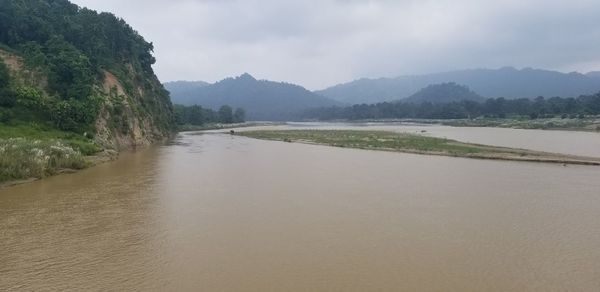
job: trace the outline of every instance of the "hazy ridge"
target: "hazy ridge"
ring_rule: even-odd
[[[369,103],[398,100],[409,97],[421,89],[433,84],[453,82],[467,86],[475,92],[486,98],[492,98],[503,97],[511,99],[520,98],[534,98],[539,96],[552,97],[556,96],[565,97],[575,97],[600,91],[600,74],[592,71],[588,74],[572,73],[562,73],[554,71],[526,68],[519,70],[512,67],[505,67],[498,69],[476,69],[455,71],[422,75],[404,76],[392,78],[369,79],[365,78],[333,86],[323,90],[316,91],[317,94],[342,102],[350,104]]]
[[[296,115],[300,111],[311,108],[337,105],[339,103],[314,93],[300,86],[282,82],[276,82],[257,79],[246,73],[234,78],[227,78],[216,83],[189,89],[191,83],[171,82],[164,85],[171,93],[172,103],[187,105],[198,105],[209,108],[216,109],[224,105],[245,109],[248,120],[285,120]]]

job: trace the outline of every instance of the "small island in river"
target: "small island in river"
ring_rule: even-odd
[[[514,148],[501,147],[477,144],[461,142],[454,140],[414,134],[379,131],[355,130],[258,130],[237,132],[237,135],[258,139],[324,145],[339,147],[421,154],[486,159],[537,162],[586,165],[600,165],[600,158],[569,155]]]

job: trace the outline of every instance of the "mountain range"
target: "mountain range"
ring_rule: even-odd
[[[522,98],[534,98],[539,96],[552,97],[556,96],[565,97],[576,97],[581,95],[597,93],[600,89],[600,72],[591,72],[587,74],[575,73],[563,73],[554,71],[526,68],[518,70],[512,67],[506,67],[498,69],[478,69],[455,71],[422,75],[404,76],[394,78],[362,79],[330,87],[315,93],[346,104],[371,103],[399,100],[409,97],[418,91],[430,85],[452,82],[467,86],[475,92],[486,98],[504,97],[509,99]]]
[[[287,83],[262,80],[258,80],[247,73],[234,78],[228,78],[212,84],[208,84],[201,82],[170,82],[164,84],[166,89],[171,92],[172,103],[186,105],[198,105],[209,108],[216,109],[223,105],[244,109],[248,120],[288,120],[300,112],[310,108],[338,105],[338,102],[316,94],[300,86]]]
[[[187,105],[200,105],[208,108],[217,109],[224,104],[245,109],[249,120],[290,120],[306,109],[338,105],[367,104],[389,101],[404,101],[416,103],[427,102],[440,103],[464,100],[483,101],[488,98],[504,97],[508,99],[546,97],[576,97],[600,92],[600,72],[578,73],[564,73],[540,69],[504,67],[499,69],[474,69],[422,75],[404,76],[394,78],[362,79],[338,85],[322,90],[312,92],[300,86],[288,83],[258,80],[246,73],[234,78],[227,78],[213,84],[201,81],[180,81],[164,83],[165,88],[170,92],[173,103]]]

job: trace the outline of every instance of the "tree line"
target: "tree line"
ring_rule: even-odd
[[[310,109],[302,113],[301,117],[305,119],[330,120],[404,119],[464,119],[480,117],[495,118],[502,118],[518,116],[523,117],[528,117],[532,119],[553,117],[572,118],[581,118],[587,115],[600,115],[600,93],[593,95],[581,96],[577,98],[568,98],[554,97],[550,98],[538,97],[534,99],[518,99],[490,98],[483,102],[469,101],[464,101],[445,103],[439,103],[425,102],[421,103],[395,102],[385,102],[373,104],[360,104],[344,107],[331,107]]]
[[[197,105],[189,106],[175,104],[174,107],[175,120],[178,125],[190,125],[201,126],[207,124],[222,123],[224,124],[241,123],[245,121],[245,111],[240,108],[234,110],[228,105],[221,106],[217,111],[207,108],[202,107]]]

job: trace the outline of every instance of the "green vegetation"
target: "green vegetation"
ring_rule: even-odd
[[[20,124],[9,126],[0,124],[0,139],[7,140],[7,139],[16,138],[27,140],[38,140],[45,141],[56,140],[69,146],[84,155],[92,155],[103,150],[100,146],[96,144],[90,139],[84,136],[70,132],[61,131],[46,126],[33,123],[28,124]]]
[[[284,121],[297,119],[300,112],[310,108],[337,105],[335,101],[320,96],[302,87],[287,83],[258,80],[246,73],[235,78],[228,78],[213,84],[198,83],[194,84],[178,82],[164,84],[171,93],[171,97],[174,103],[188,105],[200,105],[206,108],[217,109],[223,105],[228,105],[232,107],[243,108],[248,119],[256,121]]]
[[[226,124],[243,123],[245,120],[245,112],[243,109],[239,108],[234,111],[230,106],[225,105],[220,107],[219,111],[215,111],[211,109],[207,109],[197,105],[192,106],[174,105],[175,122],[181,127],[186,125],[191,126],[201,126],[213,124]]]
[[[152,54],[153,45],[145,40],[123,20],[109,13],[99,13],[73,4],[66,0],[32,0],[22,1],[0,0],[0,144],[2,148],[0,155],[0,181],[26,179],[32,177],[38,178],[60,172],[64,169],[78,169],[89,165],[83,157],[95,154],[105,148],[124,148],[139,143],[149,143],[168,136],[175,128],[172,106],[167,92],[155,76],[151,67],[155,60]]]
[[[423,154],[453,156],[473,158],[541,162],[566,163],[594,165],[600,165],[600,159],[556,154],[520,149],[490,146],[460,142],[453,140],[411,134],[380,131],[342,130],[276,130],[274,131],[253,131],[239,132],[238,135],[259,139],[327,145],[331,146],[364,149],[391,151]]]
[[[43,125],[33,123],[27,124],[22,123],[9,126],[0,124],[0,182],[33,178],[41,178],[67,170],[81,169],[91,165],[85,157],[99,153],[103,149],[90,139],[78,134],[59,130]]]
[[[95,132],[94,123],[104,106],[112,115],[117,113],[104,87],[106,72],[111,72],[123,87],[125,94],[113,94],[112,98],[124,103],[126,99],[134,116],[151,119],[153,126],[166,133],[173,128],[172,110],[168,94],[155,77],[151,66],[155,61],[152,55],[153,45],[145,41],[141,36],[122,20],[109,13],[99,13],[73,4],[66,0],[44,0],[18,1],[0,0],[0,40],[2,55],[0,59],[0,123],[34,122],[48,124],[57,129],[81,134]],[[9,69],[8,62],[12,64]]]
[[[587,117],[600,115],[600,93],[589,96],[581,96],[577,98],[565,98],[555,97],[547,99],[540,97],[533,100],[527,99],[516,99],[512,100],[501,98],[491,99],[481,102],[467,100],[443,103],[424,102],[420,103],[402,102],[386,102],[368,105],[364,104],[345,107],[335,107],[314,109],[305,112],[303,116],[306,119],[331,120],[357,120],[380,119],[471,119],[479,117],[490,118],[523,118],[533,120],[542,118],[583,119]]]
[[[485,99],[476,93],[472,91],[469,87],[452,82],[448,83],[434,84],[424,88],[407,98],[402,102],[417,103],[429,102],[434,103],[440,103],[459,102],[464,100],[468,100],[480,102],[485,101]]]
[[[33,140],[22,138],[11,138],[9,139],[0,139],[0,182],[29,178],[42,178],[46,176],[55,174],[65,170],[80,169],[87,167],[88,163],[80,152],[58,140]]]

